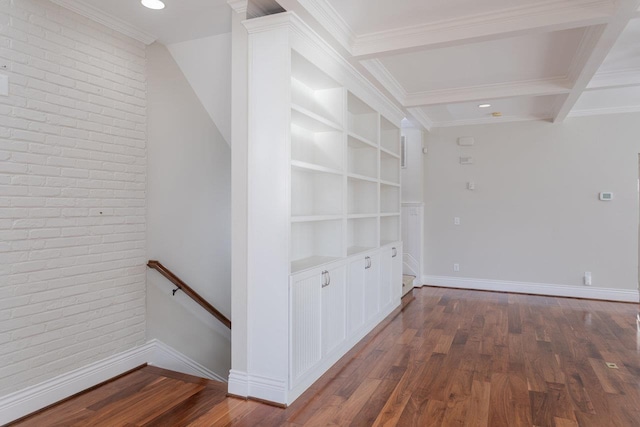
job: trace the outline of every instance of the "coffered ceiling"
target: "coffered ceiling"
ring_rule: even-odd
[[[403,107],[412,121],[427,129],[443,126],[525,120],[543,120],[560,122],[569,116],[640,111],[640,0],[287,0],[249,0],[249,5],[260,10],[291,10],[296,12],[327,39],[379,88]],[[168,7],[159,13],[147,13],[137,0],[51,0],[62,5],[102,12],[123,28],[129,23],[130,33],[147,42],[157,39],[165,44],[229,31],[230,15],[226,0],[164,0]],[[478,104],[491,104],[490,108],[479,108]]]
[[[315,25],[331,35],[334,43],[351,57],[352,61],[406,110],[411,119],[428,129],[435,127],[523,120],[563,121],[568,116],[640,110],[640,0],[394,0],[277,0],[284,8],[312,17]],[[478,108],[479,104],[491,104],[490,108]]]

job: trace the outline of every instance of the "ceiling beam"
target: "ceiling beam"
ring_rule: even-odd
[[[629,70],[608,72],[600,72],[596,73],[587,86],[586,90],[594,90],[614,88],[637,86],[640,86],[640,69],[633,70]]]
[[[606,25],[601,25],[590,28],[586,31],[571,68],[569,77],[573,83],[571,91],[554,107],[553,122],[562,122],[568,115],[580,96],[587,87],[601,65],[630,20],[634,18],[640,4],[640,0],[619,0],[618,9]]]
[[[474,42],[491,40],[521,35],[563,30],[600,24],[607,22],[615,12],[615,3],[611,0],[547,0],[534,4],[466,17],[356,36],[350,49],[353,56],[362,59],[392,55],[418,50],[447,47]],[[312,0],[316,3],[327,3],[327,0]]]
[[[571,89],[567,80],[563,78],[553,79],[513,82],[469,87],[464,87],[440,90],[435,90],[408,94],[402,102],[405,107],[414,107],[432,105],[488,100],[527,96],[539,96],[565,94],[569,93]]]

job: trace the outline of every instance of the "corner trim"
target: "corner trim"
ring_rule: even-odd
[[[188,374],[224,382],[223,378],[158,340],[154,339],[143,345],[106,358],[5,396],[0,397],[0,426],[11,422],[111,379],[142,365],[147,364]]]
[[[248,8],[248,0],[227,0],[227,4],[233,9],[235,13],[241,14],[242,13],[246,13]]]
[[[287,386],[286,381],[258,375],[250,375],[244,371],[230,370],[228,392],[231,395],[241,398],[266,402],[273,405],[287,405]]]
[[[50,0],[51,2],[105,26],[115,31],[148,45],[155,41],[157,37],[136,27],[125,21],[78,0]]]
[[[638,303],[639,294],[637,290],[626,290],[607,288],[583,287],[555,284],[549,284],[495,280],[444,276],[438,276],[422,275],[422,284],[416,287],[427,286],[431,286],[466,289],[520,293],[540,295],[590,299]]]

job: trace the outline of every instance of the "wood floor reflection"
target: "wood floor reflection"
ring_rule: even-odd
[[[254,402],[225,397],[226,387],[221,384],[147,367],[35,415],[16,424],[22,426],[420,426],[558,426],[631,427],[640,426],[640,357],[636,319],[638,304],[631,304],[423,287],[414,291],[415,299],[402,310],[397,310],[286,410]],[[615,363],[617,369],[608,368],[606,362]]]

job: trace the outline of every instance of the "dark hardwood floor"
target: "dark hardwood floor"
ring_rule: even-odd
[[[423,287],[414,291],[415,300],[394,313],[286,410],[255,402],[225,397],[225,385],[151,367],[146,367],[24,420],[16,425],[25,426],[358,426],[487,426],[495,427],[550,426],[640,427],[640,345],[636,322],[638,304],[630,304]],[[606,362],[616,363],[617,369],[607,367]]]

